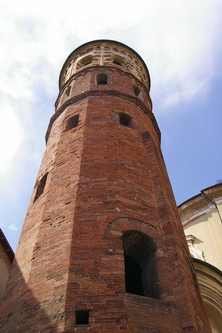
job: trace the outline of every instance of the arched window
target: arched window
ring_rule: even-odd
[[[124,66],[126,63],[126,58],[123,58],[125,57],[118,55],[120,54],[112,54],[112,58],[113,64],[120,66]]]
[[[78,69],[85,66],[90,64],[91,62],[92,64],[93,56],[94,55],[90,54],[88,55],[87,55],[81,58],[78,63],[77,65],[77,69]]]
[[[124,232],[122,237],[124,254],[125,272],[125,280],[126,292],[134,294],[141,295],[153,298],[158,298],[158,282],[156,270],[155,254],[156,248],[154,241],[149,237],[145,234],[139,231],[129,230]]]

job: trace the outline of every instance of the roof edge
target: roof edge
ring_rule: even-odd
[[[218,183],[218,184],[213,185],[209,187],[205,188],[204,189],[200,191],[201,192],[191,197],[183,202],[177,206],[179,208],[190,201],[192,201],[194,199],[202,196],[202,192],[204,192],[217,187],[221,187],[222,190],[222,183]]]

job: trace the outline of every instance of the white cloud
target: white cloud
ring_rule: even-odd
[[[165,109],[180,102],[192,100],[196,96],[206,91],[209,81],[218,69],[218,64],[214,62],[215,54],[219,48],[221,53],[220,41],[221,21],[221,14],[222,5],[217,1],[196,1],[191,4],[191,1],[169,2],[165,2],[161,8],[157,8],[161,1],[157,1],[156,16],[157,24],[152,20],[153,26],[147,34],[147,45],[141,47],[148,60],[147,64],[151,71],[151,81],[158,96],[159,102]],[[145,50],[149,48],[150,56]]]
[[[18,229],[19,228],[14,225],[16,224],[11,224],[9,227],[9,229],[13,231],[17,231]]]

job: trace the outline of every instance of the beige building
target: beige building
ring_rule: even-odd
[[[194,265],[202,295],[210,321],[213,333],[222,333],[222,184],[218,184],[203,190],[197,195],[187,200],[178,207],[191,255],[193,258]]]
[[[4,234],[0,228],[0,303],[1,303],[6,285],[8,279],[11,266],[14,257],[14,253],[9,244]]]

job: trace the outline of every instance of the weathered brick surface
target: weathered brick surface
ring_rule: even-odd
[[[82,70],[73,75],[62,88],[56,104],[56,113],[51,119],[47,136],[47,146],[39,172],[22,232],[2,310],[2,333],[19,332],[97,332],[177,333],[182,332],[199,333],[210,332],[186,243],[170,184],[160,149],[160,137],[158,127],[151,111],[151,103],[150,98],[143,84],[130,73],[123,71],[117,66],[100,66],[96,65]],[[152,239],[156,247],[155,258],[159,300],[126,293],[122,236],[127,230],[141,231]],[[75,326],[75,310],[89,310],[89,325]],[[132,128],[119,124],[119,113],[125,113],[132,117]],[[41,179],[48,172],[47,180],[43,193],[34,201],[36,190]],[[109,81],[107,85],[96,85],[95,76],[102,72],[108,73]],[[69,117],[79,114],[78,126],[66,131],[66,124]],[[143,93],[144,102],[135,95],[133,86],[137,85]],[[65,93],[70,85],[68,97]]]

